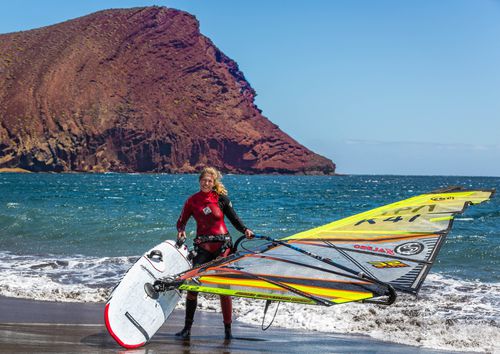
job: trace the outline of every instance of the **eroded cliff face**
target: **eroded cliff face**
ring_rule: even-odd
[[[160,7],[141,8],[104,11],[55,25],[29,31],[0,35],[0,167],[18,167],[33,171],[54,171],[193,172],[207,164],[232,173],[292,173],[333,174],[335,166],[331,161],[314,153],[295,141],[262,115],[254,103],[255,93],[236,64],[219,50],[209,39],[200,34],[197,19],[186,12]]]

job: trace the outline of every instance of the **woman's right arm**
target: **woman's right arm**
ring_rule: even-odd
[[[178,230],[177,241],[181,243],[185,242],[186,236],[185,227],[187,223],[188,220],[192,214],[192,211],[190,203],[190,199],[188,199],[185,203],[177,222],[177,232]]]

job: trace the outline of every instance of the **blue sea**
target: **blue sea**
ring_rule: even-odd
[[[177,218],[187,197],[198,191],[197,175],[139,174],[31,174],[2,173],[0,177],[0,295],[59,301],[105,301],[111,289],[141,254],[165,239],[175,239]],[[456,350],[496,351],[500,342],[500,198],[497,194],[490,202],[468,208],[464,214],[458,216],[433,268],[418,297],[402,296],[395,305],[386,308],[362,304],[340,305],[333,310],[314,307],[315,321],[307,321],[311,308],[287,304],[277,318],[278,325],[336,332],[367,334],[387,340],[428,347]],[[257,233],[280,238],[379,206],[416,195],[449,186],[483,189],[500,188],[500,178],[491,177],[391,176],[264,176],[226,175],[223,179],[235,208],[243,221]],[[261,305],[253,312],[255,301],[243,300],[234,305],[240,320],[252,323],[261,315]],[[190,221],[187,228],[189,236],[194,237],[194,222]],[[236,230],[230,228],[234,239],[239,236]],[[419,340],[415,340],[415,332],[422,333]],[[318,316],[330,320],[318,321]],[[211,304],[202,305],[209,309]],[[300,319],[295,315],[302,312]]]

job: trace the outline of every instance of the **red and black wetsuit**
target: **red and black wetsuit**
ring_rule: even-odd
[[[220,256],[226,256],[230,253],[223,248],[231,241],[228,231],[224,221],[226,215],[234,227],[239,231],[244,233],[246,228],[236,214],[228,197],[224,195],[220,195],[213,191],[209,192],[200,191],[189,198],[186,202],[177,223],[177,231],[184,231],[188,220],[192,215],[196,221],[197,227],[197,235],[195,239],[195,247],[199,253],[203,254],[207,252],[212,254],[214,259]],[[203,260],[194,258],[193,265],[197,265],[210,261],[208,260]],[[206,254],[203,258],[207,258]]]
[[[180,232],[185,230],[186,223],[192,215],[196,221],[197,227],[197,235],[194,241],[196,255],[193,259],[193,266],[197,266],[215,259],[220,256],[224,257],[230,254],[231,250],[231,239],[223,217],[227,216],[230,221],[235,228],[243,234],[247,229],[235,212],[230,201],[227,196],[218,194],[214,191],[206,192],[200,191],[187,199],[177,223],[177,230]],[[225,324],[230,324],[232,315],[232,302],[230,296],[221,296],[221,305]],[[196,297],[197,293],[189,292],[191,298]],[[186,322],[191,317],[187,311]]]

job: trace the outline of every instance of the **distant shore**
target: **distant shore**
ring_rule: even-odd
[[[0,173],[31,173],[33,172],[20,168],[0,168]]]
[[[196,174],[200,173],[196,171],[192,172],[138,172],[134,171],[128,172],[120,172],[99,170],[77,171],[62,171],[58,172],[52,171],[41,171],[37,172],[24,169],[20,168],[0,168],[0,173],[35,173],[62,174],[105,174],[109,173],[118,174],[142,174],[146,175],[163,174],[183,175],[192,174]],[[340,174],[336,173],[328,174],[319,174],[313,173],[309,174],[305,173],[252,173],[251,175],[266,175],[289,176],[349,176],[349,174]],[[223,172],[224,175],[247,175],[247,173],[243,173]]]

